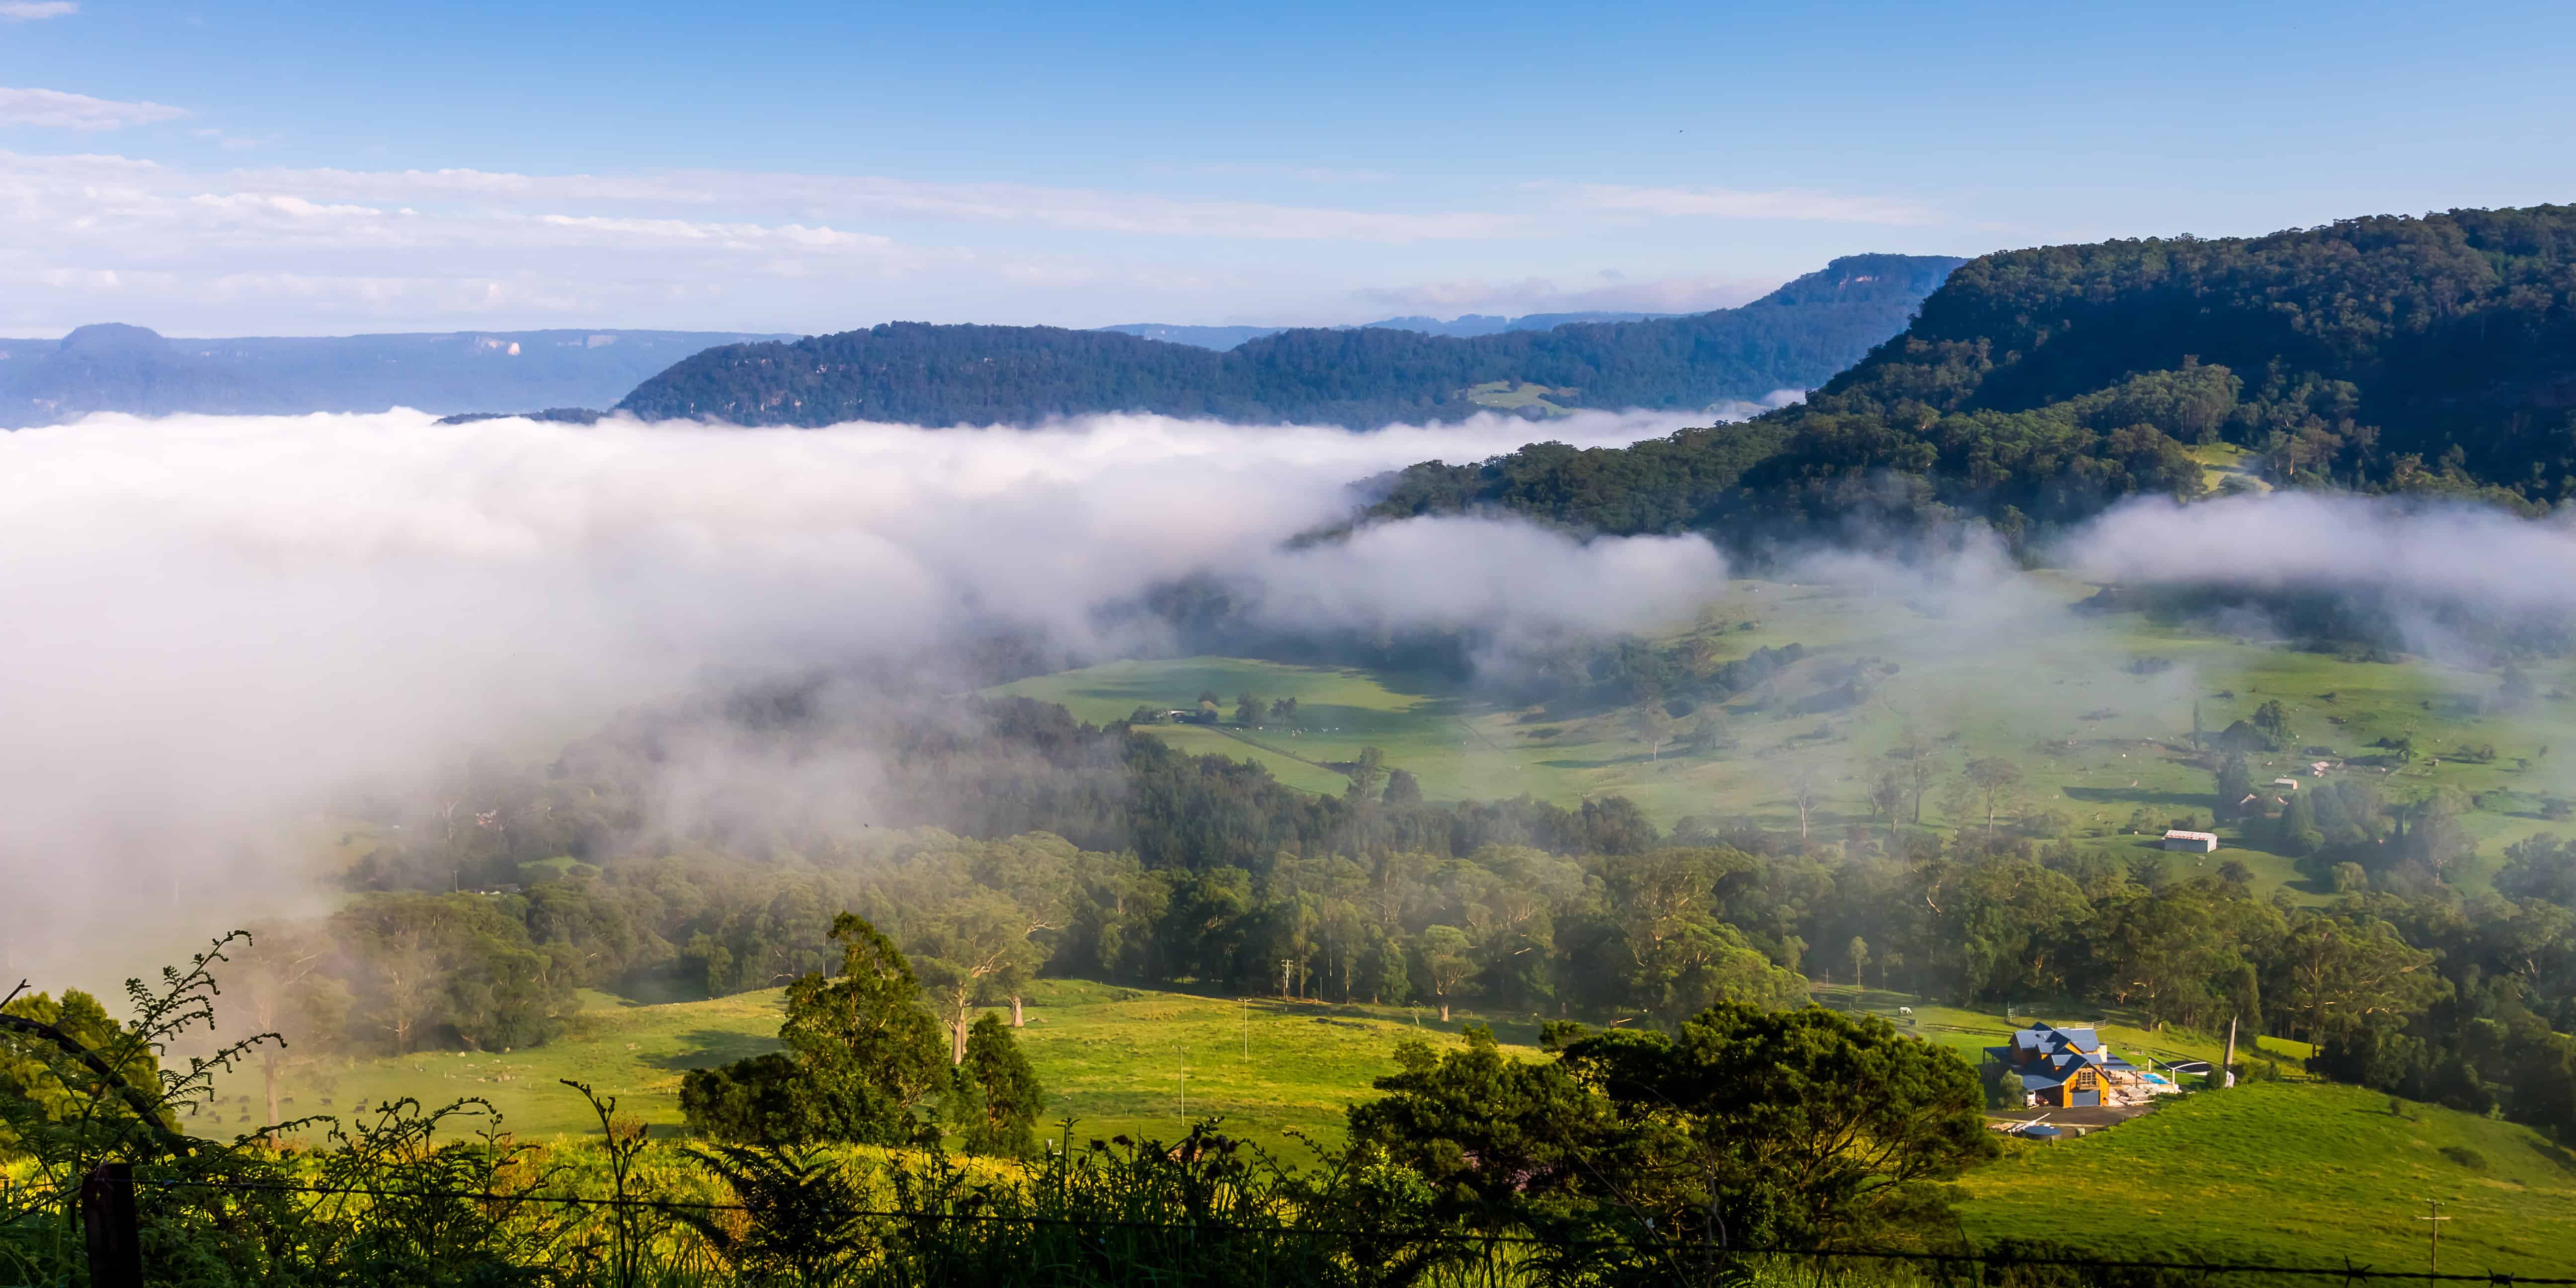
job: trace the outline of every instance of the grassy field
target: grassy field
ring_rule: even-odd
[[[2273,491],[2273,485],[2261,479],[2255,471],[2260,462],[2259,455],[2234,444],[2219,443],[2194,446],[2189,454],[2202,465],[2204,488],[2214,493],[2233,483],[2240,490]]]
[[[1562,398],[1570,401],[1579,395],[1579,390],[1544,386],[1525,381],[1495,381],[1473,386],[1460,392],[1478,406],[1498,410],[1533,409],[1550,418],[1572,415],[1572,409],[1553,400]]]
[[[2068,836],[2154,853],[2153,836],[2174,820],[2210,825],[2211,775],[2186,763],[2194,713],[2213,732],[2273,699],[2287,707],[2301,746],[2326,746],[2335,758],[2369,756],[2380,737],[2410,737],[2426,758],[2400,770],[2357,764],[2332,772],[2372,776],[2395,801],[2454,786],[2479,802],[2465,821],[2493,866],[2507,842],[2550,828],[2540,811],[2547,796],[2576,796],[2576,757],[2550,759],[2553,742],[2576,743],[2576,706],[2545,699],[2509,716],[2479,712],[2498,684],[2494,674],[2418,659],[2389,664],[2301,650],[2278,641],[2183,630],[2129,615],[2097,617],[2062,611],[2092,587],[2037,574],[1965,604],[1775,582],[1732,582],[1686,627],[1708,642],[1711,666],[1767,646],[1802,643],[1806,659],[1721,708],[1737,746],[1704,756],[1645,746],[1622,729],[1621,711],[1568,714],[1502,707],[1450,686],[1403,675],[1210,657],[1116,664],[1019,681],[1000,690],[1061,703],[1087,721],[1119,720],[1138,707],[1191,708],[1202,690],[1219,693],[1229,716],[1238,693],[1299,700],[1294,726],[1153,726],[1187,749],[1256,759],[1300,790],[1339,791],[1347,781],[1328,767],[1375,745],[1441,801],[1530,795],[1569,806],[1590,795],[1624,793],[1666,825],[1688,814],[1753,816],[1780,827],[1797,823],[1786,785],[1800,770],[1816,774],[1827,790],[1810,824],[1830,834],[1875,823],[1865,799],[1869,780],[1909,729],[1937,742],[1948,765],[1999,755],[2020,765],[2028,781],[2018,807],[2061,816]],[[2259,888],[2319,900],[2289,862],[2228,826],[2221,855],[2172,858],[2184,871],[2236,858],[2255,870]],[[1827,698],[1857,663],[1880,678],[1865,701],[1836,709]],[[2258,759],[2258,779],[2306,775],[2307,754],[2289,752]],[[2576,672],[2553,662],[2530,672],[2541,690],[2576,688]],[[1958,821],[1937,787],[1926,803],[1927,826]],[[2472,764],[2457,751],[2492,745],[2493,760]]]
[[[2523,1127],[2432,1107],[2410,1106],[2406,1117],[2391,1115],[2389,1098],[2350,1087],[2260,1082],[2228,1091],[2193,1095],[2120,1127],[2050,1144],[2012,1143],[2007,1158],[1966,1177],[1965,1223],[1977,1238],[2015,1235],[2056,1239],[2123,1256],[2193,1252],[2207,1257],[2333,1265],[2348,1255],[2354,1265],[2420,1271],[2426,1264],[2428,1199],[2442,1202],[2441,1267],[2445,1272],[2560,1273],[2576,1263],[2576,1157]]]
[[[2419,1105],[2393,1117],[2387,1096],[2317,1082],[2279,1081],[2184,1097],[2126,1125],[2049,1145],[2008,1143],[2006,1158],[1966,1177],[1964,1217],[1972,1235],[2046,1237],[2131,1256],[2196,1255],[2327,1263],[2348,1250],[2362,1264],[2420,1266],[2424,1200],[2445,1203],[2444,1267],[2528,1274],[2576,1262],[2576,1157],[2522,1127]],[[1221,1115],[1237,1133],[1296,1162],[1306,1156],[1291,1134],[1338,1140],[1343,1108],[1393,1068],[1392,1051],[1406,1037],[1454,1045],[1456,1028],[1398,1010],[1203,997],[1052,980],[1040,986],[1020,1036],[1049,1093],[1051,1117],[1074,1116],[1076,1137],[1175,1136],[1191,1119]],[[593,1131],[588,1108],[555,1079],[586,1080],[663,1134],[679,1129],[676,1089],[683,1071],[773,1048],[781,994],[765,992],[706,1002],[634,1007],[597,994],[568,1037],[539,1050],[494,1055],[444,1054],[365,1062],[325,1076],[297,1075],[291,1114],[409,1094],[433,1104],[469,1094],[489,1098],[523,1139]],[[2014,1023],[1999,1014],[1919,1004],[1886,992],[1819,987],[1824,1004],[1886,1014],[1912,1004],[1910,1031],[1970,1058]],[[2048,1019],[2095,1022],[2122,1055],[2216,1059],[2222,1040],[2214,1035],[2138,1029],[2115,1016],[2064,1010]],[[256,1074],[229,1083],[217,1129],[247,1127]],[[1528,1022],[1496,1023],[1521,1057],[1535,1059]],[[2305,1053],[2294,1045],[2267,1041],[2262,1054],[2285,1060]]]
[[[1429,1011],[1256,999],[1242,1001],[1068,980],[1039,982],[1018,1036],[1051,1095],[1051,1117],[1072,1113],[1095,1132],[1167,1131],[1181,1125],[1184,1069],[1190,1119],[1214,1113],[1238,1121],[1257,1138],[1277,1140],[1285,1128],[1333,1136],[1345,1105],[1369,1094],[1369,1082],[1393,1069],[1391,1050],[1407,1037],[1446,1045],[1468,1023],[1485,1022],[1526,1051],[1535,1038],[1536,1020],[1464,1011],[1445,1025]],[[288,1117],[409,1095],[430,1104],[468,1095],[491,1099],[514,1129],[534,1137],[588,1129],[587,1109],[558,1080],[585,1081],[658,1127],[678,1127],[678,1082],[685,1072],[774,1049],[783,992],[770,990],[711,1000],[645,1006],[594,991],[564,1037],[541,1048],[505,1053],[439,1053],[367,1061],[292,1076]],[[2219,1060],[2224,1036],[2176,1029],[2153,1031],[2097,1007],[2023,1007],[2018,1014],[1948,1007],[1885,991],[1818,984],[1815,999],[1838,1010],[1877,1014],[1973,1063],[2005,1032],[2034,1018],[2095,1024],[2111,1048],[2130,1058]],[[219,1128],[251,1127],[258,1077],[250,1073],[227,1085]],[[2239,1059],[2272,1059],[2293,1079],[2307,1051],[2302,1044],[2247,1037]]]
[[[1241,1134],[1270,1148],[1290,1148],[1287,1131],[1337,1140],[1344,1107],[1395,1066],[1391,1053],[1407,1037],[1450,1046],[1468,1018],[1444,1025],[1401,1008],[1344,1007],[1260,999],[1243,1002],[1072,981],[1042,981],[1032,996],[1020,1039],[1050,1097],[1049,1119],[1073,1115],[1078,1133],[1176,1135],[1197,1118],[1222,1115]],[[770,990],[709,1001],[640,1006],[595,992],[565,1037],[544,1047],[507,1053],[440,1053],[374,1060],[293,1074],[285,1116],[336,1111],[407,1095],[434,1106],[465,1095],[488,1098],[511,1129],[530,1139],[596,1130],[587,1106],[557,1080],[585,1081],[657,1130],[679,1129],[678,1088],[684,1072],[775,1049],[783,990]],[[262,1110],[258,1074],[251,1071],[225,1083],[212,1131],[245,1131]],[[1532,1025],[1496,1024],[1504,1038],[1528,1040]]]
[[[1998,1009],[1969,1009],[1946,1006],[1881,990],[1863,990],[1844,985],[1814,985],[1810,992],[1817,1002],[1837,1010],[1878,1015],[1930,1043],[1957,1051],[1972,1065],[1982,1061],[1984,1047],[1998,1044],[2003,1034],[2034,1021],[2094,1027],[2110,1050],[2140,1065],[2148,1058],[2169,1063],[2192,1060],[2219,1062],[2225,1054],[2225,1035],[2176,1028],[2150,1029],[2138,1016],[2089,1004],[2047,1004],[2016,1007],[2010,1014]],[[2305,1079],[2303,1062],[2313,1050],[2303,1042],[2241,1034],[2237,1056],[2240,1064],[2266,1063],[2283,1078]]]

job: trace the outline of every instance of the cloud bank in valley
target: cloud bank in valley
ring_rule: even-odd
[[[1105,610],[1180,578],[1213,578],[1262,624],[1308,631],[1470,628],[1495,641],[1665,627],[1724,591],[1726,559],[1696,536],[1588,540],[1495,516],[1412,519],[1310,544],[1287,540],[1344,518],[1358,501],[1350,482],[1423,459],[1471,460],[1518,445],[1531,427],[1500,418],[1355,435],[1335,429],[1102,416],[1031,431],[855,426],[809,431],[493,420],[452,427],[401,413],[290,418],[112,418],[0,436],[0,612],[1,713],[0,898],[53,941],[13,937],[13,969],[114,919],[203,917],[214,894],[277,902],[336,791],[354,783],[417,785],[476,748],[541,757],[619,710],[748,681],[889,666],[958,688],[930,662],[996,631],[1098,659],[1173,646],[1153,620]],[[2059,550],[2065,567],[2103,581],[2406,592],[2525,614],[2576,609],[2576,534],[2487,512],[2280,494],[2191,505],[2133,502],[2076,531]],[[1988,657],[1998,666],[2114,668],[2123,654],[1985,539],[1943,553],[1812,550],[1772,570],[1782,581],[1831,582],[1899,616],[1895,662]],[[814,765],[760,762],[758,748],[710,747],[676,807],[705,813],[824,798]],[[1580,446],[1620,445],[1680,427],[1673,416],[1587,414],[1546,428]]]
[[[2564,610],[2576,606],[2576,530],[2565,521],[2531,522],[2488,507],[2304,493],[2226,498],[2184,507],[2165,501],[2138,501],[2116,508],[2077,533],[2064,547],[2069,566],[2091,578],[2129,582],[2216,583],[2268,590],[2361,588],[2396,592],[2423,598],[2457,598],[2508,611]]]
[[[0,436],[0,600],[13,627],[0,635],[0,718],[13,732],[0,758],[0,877],[12,906],[63,929],[283,876],[276,866],[336,787],[424,776],[476,746],[539,754],[623,706],[665,700],[706,685],[927,656],[971,634],[1002,628],[1097,647],[1096,610],[1159,581],[1200,573],[1262,589],[1262,602],[1306,626],[1645,625],[1725,574],[1714,548],[1694,538],[1583,542],[1525,525],[1484,519],[1413,521],[1295,550],[1282,540],[1350,512],[1350,481],[1426,458],[1473,459],[1518,444],[1527,426],[1498,420],[1374,433],[1107,416],[1036,431],[849,426],[822,432],[495,420],[453,427],[396,414],[286,418],[111,418]],[[1566,442],[1615,445],[1680,427],[1672,417],[1590,415],[1550,427]]]

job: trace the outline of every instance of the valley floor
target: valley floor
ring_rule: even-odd
[[[2298,747],[2252,758],[2257,783],[2290,777],[2313,789],[2312,761],[2336,763],[2327,774],[2368,777],[2392,804],[2455,788],[2471,805],[2460,823],[2480,843],[2483,861],[2457,881],[2477,893],[2511,841],[2576,825],[2547,819],[2552,800],[2576,804],[2576,759],[2550,757],[2554,745],[2576,743],[2576,666],[2553,660],[2526,668],[2540,699],[2513,711],[2496,709],[2497,674],[2415,656],[2379,660],[2297,647],[2249,621],[2236,636],[2153,621],[2143,614],[2067,612],[2095,588],[2050,573],[2030,574],[1977,609],[1881,589],[1734,581],[1664,642],[1687,638],[1715,664],[1798,643],[1806,656],[1762,684],[1713,704],[1735,745],[1691,753],[1677,739],[1697,716],[1676,720],[1672,742],[1650,748],[1630,730],[1632,710],[1509,706],[1433,676],[1220,657],[1125,661],[1018,681],[992,691],[1063,704],[1077,718],[1106,725],[1138,710],[1195,710],[1201,692],[1219,695],[1221,722],[1143,725],[1188,752],[1255,761],[1298,790],[1340,793],[1350,782],[1337,768],[1376,746],[1388,766],[1412,771],[1430,800],[1492,800],[1528,795],[1566,807],[1607,793],[1628,796],[1662,827],[1688,816],[1753,819],[1776,830],[1801,825],[1788,785],[1809,775],[1823,788],[1806,825],[1826,838],[1889,826],[1867,800],[1872,782],[1909,730],[1936,745],[1944,772],[1916,826],[1945,831],[1983,809],[1949,790],[1966,760],[1999,756],[2022,771],[2023,787],[2002,804],[2003,817],[2054,816],[2054,836],[2152,859],[2167,826],[2183,820],[2221,836],[2219,853],[2164,858],[2179,875],[2214,870],[2231,859],[2251,868],[2258,895],[2278,890],[2312,905],[2332,896],[2255,826],[2212,819],[2214,776],[2191,761],[2194,721],[2212,735],[2272,700],[2287,709]],[[1230,717],[1246,692],[1264,703],[1295,697],[1296,715],[1238,726]],[[2417,755],[2406,765],[2380,764],[2380,739],[2409,739]],[[1857,668],[1875,678],[1853,690],[1842,685]]]

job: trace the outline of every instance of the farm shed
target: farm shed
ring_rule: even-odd
[[[2165,850],[2204,853],[2214,852],[2218,847],[2218,837],[2213,833],[2179,830],[2169,830],[2164,834],[2162,845]]]

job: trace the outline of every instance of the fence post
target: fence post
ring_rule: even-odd
[[[92,1288],[140,1288],[143,1284],[132,1166],[129,1162],[100,1163],[82,1179],[80,1201]]]

